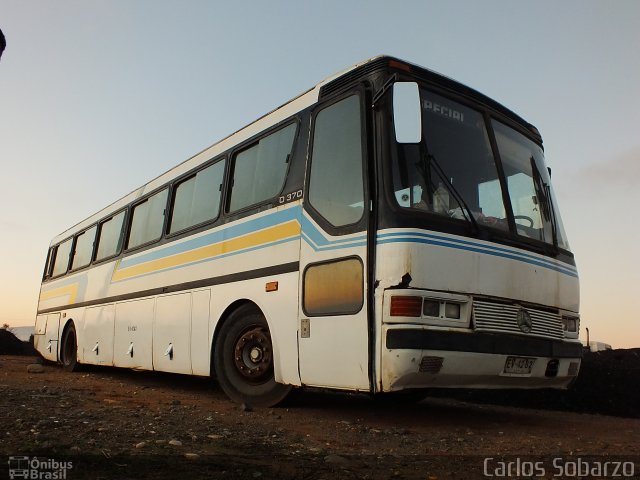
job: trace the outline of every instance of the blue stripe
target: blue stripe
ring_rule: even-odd
[[[512,250],[494,245],[487,245],[463,239],[458,239],[446,237],[440,235],[418,232],[404,231],[406,232],[399,232],[383,234],[379,234],[377,238],[402,237],[408,238],[415,237],[419,237],[431,239],[444,242],[456,243],[473,247],[504,253],[508,255],[518,255],[527,259],[538,262],[542,262],[552,268],[563,268],[574,273],[578,273],[575,267],[568,264],[560,265],[546,259],[537,257],[532,254],[522,251],[515,252]]]
[[[336,245],[331,244],[321,247],[316,247],[314,243],[303,231],[302,237],[313,249],[315,251],[323,251],[341,249],[353,247],[367,246],[366,238],[365,240],[359,240],[363,237],[358,237],[351,239],[354,243],[341,243],[347,241],[345,240],[340,241],[340,244]]]
[[[298,220],[301,208],[297,206],[239,224],[230,226],[221,230],[204,235],[200,237],[191,239],[181,243],[169,245],[164,248],[137,256],[123,259],[120,265],[121,269],[199,248],[232,239],[247,234],[293,220]]]
[[[336,240],[328,240],[304,214],[301,219],[301,224],[303,237],[315,251],[349,247],[354,246],[366,245],[366,235],[361,235],[354,237],[344,238]]]
[[[549,269],[578,278],[577,273],[568,266],[564,267],[532,256],[524,253],[514,252],[502,248],[478,244],[461,240],[453,240],[428,234],[415,233],[411,233],[409,237],[407,233],[396,233],[378,235],[378,244],[397,243],[419,243],[440,246],[486,254],[515,260]]]

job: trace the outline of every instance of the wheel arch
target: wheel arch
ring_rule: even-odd
[[[76,371],[81,367],[79,335],[77,323],[71,315],[65,321],[64,325],[60,330],[60,335],[58,343],[58,363],[62,364],[62,368],[71,372]],[[70,364],[65,363],[65,354],[63,350],[67,348],[67,334],[71,328],[73,328],[74,334],[75,351],[73,356],[73,360]]]
[[[58,342],[58,362],[61,363],[62,361],[62,356],[63,340],[68,329],[73,325],[76,333],[76,339],[77,351],[79,349],[78,334],[78,330],[77,325],[73,318],[71,317],[64,320],[64,327],[61,320],[61,327]],[[76,357],[78,357],[78,351],[76,353]]]

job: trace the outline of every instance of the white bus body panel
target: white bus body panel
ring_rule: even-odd
[[[191,297],[191,336],[190,340],[191,364],[191,372],[196,375],[207,376],[210,374],[210,357],[211,335],[212,331],[209,326],[210,318],[210,313],[211,291],[208,289],[192,292]]]
[[[156,297],[155,317],[153,325],[153,369],[161,371],[186,374],[192,374],[191,365],[191,292]]]
[[[111,366],[113,363],[114,329],[115,323],[115,304],[110,304],[86,308],[82,329],[81,331],[77,324],[78,338],[78,347],[80,358],[82,363]]]
[[[489,242],[436,232],[412,229],[390,229],[378,232],[377,261],[377,277],[384,288],[399,284],[403,276],[408,273],[411,277],[410,287],[468,294],[484,295],[549,306],[576,312],[579,307],[579,287],[577,273],[574,267],[547,257],[516,248],[499,245]]]
[[[153,370],[152,351],[152,330],[154,311],[154,298],[129,301],[116,304],[114,347],[114,366],[148,370]]]
[[[366,233],[362,232],[334,237],[328,235],[310,218],[306,216],[303,231],[304,240],[301,245],[300,262],[300,280],[299,291],[303,292],[304,272],[307,265],[357,256],[363,265],[363,307],[355,314],[307,316],[302,308],[303,294],[300,294],[300,319],[309,320],[309,334],[306,338],[302,336],[302,329],[298,326],[299,346],[299,367],[302,384],[311,386],[330,387],[353,390],[369,391],[369,368],[367,302],[367,262]]]
[[[299,386],[297,329],[298,307],[298,271],[236,281],[225,278],[239,273],[299,262],[301,205],[298,201],[225,225],[127,256],[121,260],[109,261],[43,284],[40,297],[39,310],[55,308],[64,313],[72,312],[77,331],[80,361],[125,367],[209,375],[213,336],[218,322],[232,303],[241,300],[251,301],[260,307],[269,324],[276,355],[274,368],[276,380]],[[109,303],[116,311],[112,322],[101,304],[70,310],[77,303],[91,303],[155,289],[207,280],[213,277],[223,279],[209,289],[197,288],[167,295],[157,295]],[[264,292],[267,281],[278,281],[278,291]],[[173,343],[174,361],[164,356],[169,343]],[[46,328],[45,314],[39,322]],[[86,308],[88,313],[83,321],[82,313]],[[98,356],[93,350],[98,342]],[[129,348],[133,342],[133,358]],[[38,338],[38,346],[44,343]]]
[[[58,360],[59,331],[60,313],[51,313],[37,316],[36,327],[34,337],[34,346],[37,351],[41,353],[46,360],[54,361]]]

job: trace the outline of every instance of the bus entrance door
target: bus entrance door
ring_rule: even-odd
[[[303,240],[301,247],[300,269],[302,273],[300,277],[301,287],[298,333],[299,355],[299,367],[302,385],[343,388],[353,390],[369,390],[368,361],[368,335],[365,287],[366,275],[366,241],[364,233],[360,245],[342,249],[321,251]]]
[[[362,120],[365,109],[364,94],[356,90],[320,106],[313,114],[308,176],[301,220],[300,282],[299,339],[299,367],[302,384],[356,390],[369,390],[368,332],[366,287],[367,257],[368,196],[365,187],[366,171],[365,124]]]

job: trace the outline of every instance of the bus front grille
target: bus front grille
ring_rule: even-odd
[[[517,317],[521,306],[504,304],[487,301],[482,301],[474,300],[473,305],[473,312],[474,326],[476,331],[496,332],[521,334],[525,334],[521,329],[518,324]],[[557,339],[561,339],[564,337],[562,320],[559,314],[531,308],[525,308],[531,319],[530,332],[526,333],[528,335]]]

